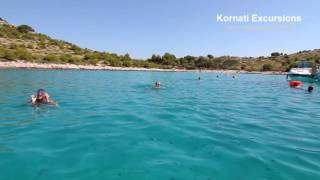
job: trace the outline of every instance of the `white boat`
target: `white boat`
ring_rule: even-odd
[[[290,77],[297,76],[303,76],[312,78],[313,72],[313,63],[306,61],[303,61],[299,62],[296,66],[296,67],[291,68],[288,74]]]
[[[305,61],[300,61],[295,67],[291,68],[289,72],[288,73],[288,77],[293,80],[313,80],[317,79],[317,81],[320,77],[320,71],[318,67],[317,69],[317,66],[311,62],[304,60]]]

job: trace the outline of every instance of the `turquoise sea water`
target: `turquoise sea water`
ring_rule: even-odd
[[[231,75],[220,74],[218,79],[215,73],[181,73],[135,72],[84,71],[0,70],[0,179],[49,180],[66,179],[75,180],[118,179],[201,180],[232,180],[236,179],[255,180],[314,180],[320,179],[320,86],[315,84],[315,91],[311,94],[304,91],[289,88],[285,76],[237,74],[234,80]],[[59,102],[59,107],[43,106],[36,109],[26,103],[29,96],[39,88],[46,88],[53,99]],[[165,87],[159,89],[152,89],[152,84],[159,79]],[[196,80],[199,75],[203,80]]]

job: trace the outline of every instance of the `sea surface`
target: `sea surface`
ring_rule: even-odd
[[[124,72],[72,70],[0,70],[0,180],[102,180],[140,180],[147,179],[154,180],[299,180],[320,180],[320,85],[314,84],[315,90],[312,94],[305,91],[309,84],[304,84],[303,89],[293,89],[289,87],[285,76],[279,75],[229,74],[216,73],[183,72]],[[42,105],[38,108],[33,107],[27,102],[31,94],[40,88],[46,89],[52,98],[58,102],[58,107]],[[156,80],[162,81],[162,88],[154,90],[153,85]],[[201,80],[197,80],[200,75]]]

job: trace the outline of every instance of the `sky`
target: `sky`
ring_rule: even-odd
[[[320,0],[205,0],[74,0],[0,0],[0,17],[15,25],[27,24],[33,27],[36,31],[50,36],[59,39],[71,42],[85,48],[122,54],[129,53],[131,57],[145,59],[154,54],[172,53],[179,57],[190,55],[197,56],[211,54],[215,56],[229,55],[236,56],[266,56],[273,52],[291,53],[303,50],[320,48]],[[226,27],[233,25],[240,27],[253,25],[249,23],[225,23],[217,22],[216,18],[217,14],[232,15],[256,14],[268,16],[286,15],[303,17],[301,23],[281,23],[253,24],[259,29],[231,29]],[[266,25],[270,28],[264,29],[258,28]]]

